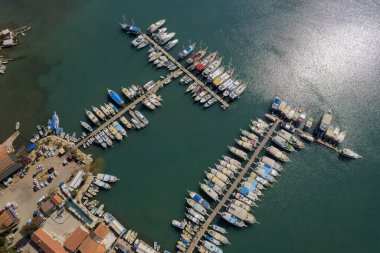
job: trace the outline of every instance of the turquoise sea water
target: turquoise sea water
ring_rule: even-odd
[[[0,111],[3,116],[0,122],[0,139],[11,134],[15,121],[22,121],[20,144],[30,139],[36,124],[44,123],[54,110],[60,115],[62,126],[68,131],[80,131],[79,121],[85,118],[84,109],[107,101],[106,88],[118,89],[123,86],[159,78],[165,71],[156,71],[147,63],[146,50],[138,51],[130,47],[131,38],[120,31],[118,25],[123,13],[134,19],[135,23],[143,28],[161,18],[166,18],[169,30],[177,33],[181,45],[188,44],[189,40],[207,45],[210,50],[220,51],[226,64],[231,60],[240,78],[246,81],[249,87],[243,97],[224,112],[215,105],[207,111],[195,104],[190,96],[184,93],[185,87],[175,81],[160,92],[164,99],[164,106],[153,113],[140,109],[152,123],[142,131],[130,133],[127,140],[106,151],[95,148],[89,151],[95,155],[102,155],[106,161],[106,172],[122,178],[110,191],[100,194],[99,198],[113,214],[129,228],[136,230],[147,241],[155,241],[172,250],[179,235],[170,225],[171,219],[182,219],[185,205],[184,198],[188,189],[198,190],[198,182],[204,178],[204,171],[215,163],[239,135],[239,128],[247,127],[251,118],[260,117],[269,107],[272,98],[276,95],[286,98],[295,106],[303,106],[316,120],[326,109],[333,108],[334,122],[349,133],[343,146],[352,148],[364,156],[362,160],[348,161],[317,145],[310,145],[308,149],[291,155],[292,161],[273,188],[269,189],[254,214],[261,223],[242,230],[228,227],[231,246],[225,247],[226,252],[372,252],[380,251],[380,239],[379,136],[376,130],[380,117],[378,109],[380,105],[380,6],[378,1],[361,0],[335,1],[293,1],[277,0],[267,1],[219,0],[184,2],[171,0],[157,1],[68,1],[62,2],[17,0],[13,1],[0,1],[0,27],[29,25],[34,28],[21,41],[21,46],[1,52],[14,57],[25,57],[9,64],[6,75],[0,77]]]

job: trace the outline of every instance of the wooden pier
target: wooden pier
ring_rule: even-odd
[[[278,119],[271,127],[267,134],[262,141],[244,167],[237,178],[229,188],[228,190],[209,216],[205,222],[204,222],[199,230],[193,238],[191,242],[189,247],[186,252],[190,253],[194,252],[195,249],[202,237],[205,233],[217,215],[226,203],[240,183],[260,153],[263,149],[280,122]]]
[[[199,84],[201,86],[209,93],[220,102],[223,109],[227,109],[230,105],[222,98],[212,90],[188,70],[179,62],[164,49],[153,40],[147,35],[143,33],[144,38],[157,48],[171,61],[181,70],[187,75],[195,82]]]
[[[74,149],[81,147],[86,141],[93,137],[100,132],[106,127],[116,120],[118,119],[125,114],[125,113],[134,108],[134,107],[145,99],[150,95],[156,93],[158,89],[162,88],[165,84],[170,82],[173,77],[178,75],[178,72],[182,71],[181,70],[177,70],[172,72],[167,76],[163,79],[156,82],[154,86],[150,89],[145,94],[134,100],[134,101],[123,108],[121,108],[119,112],[114,116],[110,118],[102,124],[92,132],[87,135],[86,138],[83,139],[74,146]]]

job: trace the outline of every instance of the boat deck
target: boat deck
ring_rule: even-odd
[[[196,77],[179,62],[171,55],[147,35],[143,33],[144,38],[157,48],[171,61],[181,70],[187,75],[195,82],[199,84],[201,86],[209,93],[220,102],[223,109],[227,109],[230,105],[221,97],[212,90],[200,80]]]
[[[78,148],[82,146],[87,140],[93,137],[100,132],[106,127],[116,120],[120,118],[122,116],[127,112],[132,109],[138,104],[141,102],[149,95],[156,93],[159,88],[164,87],[165,83],[173,78],[180,70],[176,70],[176,71],[171,72],[167,77],[155,83],[156,84],[143,95],[136,99],[132,102],[123,108],[121,108],[119,112],[114,116],[108,119],[102,124],[92,132],[87,135],[86,138],[83,139],[74,146],[74,148]]]
[[[340,153],[340,149],[339,149],[335,146],[327,142],[322,140],[323,139],[316,139],[315,142],[334,151]],[[302,129],[298,128],[295,129],[297,133],[301,134],[305,133]]]
[[[223,197],[203,224],[200,229],[194,237],[189,247],[186,252],[190,253],[194,252],[195,249],[201,239],[217,215],[223,207],[241,182],[253,163],[255,161],[259,154],[264,148],[266,144],[278,126],[281,120],[277,120],[271,127],[267,134],[262,141],[244,167],[236,179],[230,187]]]

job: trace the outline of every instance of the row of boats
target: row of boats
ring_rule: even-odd
[[[203,48],[193,54],[186,62],[186,66],[188,70],[193,71],[205,84],[210,84],[215,93],[219,93],[221,97],[228,98],[233,100],[239,98],[242,93],[244,92],[247,87],[247,85],[240,80],[234,77],[234,70],[230,67],[221,66],[223,57],[219,57],[217,52],[213,52],[207,55],[207,48]],[[181,80],[182,83],[193,85],[197,84],[193,82],[192,78],[186,75]]]
[[[250,131],[242,129],[240,139],[236,139],[236,144],[240,147],[228,147],[230,152],[237,157],[224,156],[213,168],[209,168],[209,171],[205,171],[206,179],[200,184],[200,188],[209,199],[213,201],[218,201],[228,189],[242,169],[242,162],[238,160],[248,160],[248,152],[252,152],[260,142],[260,138],[265,136],[271,124],[267,123],[261,119],[251,120]],[[264,156],[255,164],[250,173],[239,186],[237,191],[227,205],[225,211],[220,213],[222,219],[237,227],[243,227],[257,222],[252,213],[253,208],[257,206],[256,202],[259,201],[259,197],[263,195],[262,191],[267,187],[276,182],[276,178],[283,169],[281,165],[271,158]],[[177,249],[182,252],[186,251],[190,244],[192,239],[191,232],[196,233],[197,230],[193,231],[187,227],[189,223],[194,227],[201,226],[207,218],[208,212],[211,208],[211,204],[199,194],[188,190],[189,196],[186,200],[188,206],[185,220],[181,222],[173,221],[173,225],[183,230],[180,239],[177,243]],[[229,242],[223,234],[227,232],[218,226],[212,225],[210,230],[209,228],[198,246],[198,252],[223,252],[219,246]],[[283,138],[280,143],[284,147],[291,144],[281,142],[286,139],[298,148],[303,148],[303,143],[287,132],[281,132],[273,139]],[[277,158],[283,158],[276,153],[281,151],[273,147],[268,149],[268,152]],[[216,227],[217,237],[213,236],[214,232],[210,233]],[[287,159],[279,159],[282,161]]]
[[[272,100],[271,111],[276,115],[270,114],[265,114],[266,118],[272,121],[276,120],[277,116],[288,122],[286,125],[285,123],[284,128],[294,134],[296,128],[303,129],[300,131],[298,131],[300,137],[309,142],[313,142],[317,139],[321,138],[325,142],[331,144],[335,146],[342,143],[346,137],[346,131],[341,131],[340,127],[332,124],[333,114],[331,109],[330,109],[324,113],[314,131],[314,136],[307,132],[312,126],[313,122],[313,117],[309,117],[305,123],[306,115],[301,108],[292,108],[290,104],[286,101],[281,99],[277,96]],[[338,151],[342,156],[355,159],[363,157],[350,149],[345,148]],[[290,124],[290,122],[294,125],[294,129]]]
[[[117,120],[110,122],[108,122],[120,113],[118,107],[113,103],[109,102],[99,106],[100,107],[92,106],[92,110],[85,109],[86,114],[91,123],[100,127],[101,121],[107,121],[108,125],[101,130],[97,134],[90,138],[83,144],[83,148],[87,148],[95,142],[104,148],[112,147],[114,139],[120,141],[125,137],[127,137],[127,129],[141,129],[149,124],[149,120],[138,110],[128,110],[131,117],[129,120],[124,114]],[[128,99],[133,100],[138,96],[145,94],[144,90],[140,86],[132,85],[130,89],[122,87],[122,92]],[[162,97],[155,94],[148,94],[142,102],[147,108],[154,109],[158,106],[161,106]],[[114,91],[109,89],[106,89],[110,97],[118,106],[124,106],[124,101],[121,96]],[[80,121],[81,126],[90,133],[94,131],[93,127],[88,123],[84,121]]]
[[[82,196],[82,204],[94,215],[99,216],[97,217],[102,217],[104,213],[104,204],[99,204],[101,203],[97,200],[92,200],[92,198],[96,196],[99,191],[100,188],[105,189],[110,189],[111,187],[109,183],[113,183],[119,180],[116,176],[100,173],[93,179],[93,180],[91,184],[87,189]]]

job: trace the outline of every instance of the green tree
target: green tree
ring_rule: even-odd
[[[38,226],[31,224],[27,224],[23,226],[20,231],[20,234],[25,237],[26,236],[31,236],[34,232],[35,231],[38,229]]]

